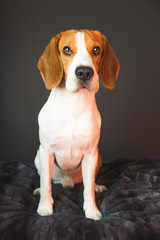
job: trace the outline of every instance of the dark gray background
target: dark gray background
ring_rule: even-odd
[[[17,0],[12,1],[2,0],[0,8],[1,40],[1,102],[1,116],[0,120],[1,132],[1,161],[13,161],[32,162],[39,144],[37,118],[40,109],[47,99],[49,92],[45,88],[37,67],[37,62],[45,47],[53,36],[62,31],[74,28],[85,28],[99,30],[106,35],[120,61],[121,67],[117,83],[116,89],[111,91],[101,86],[100,90],[97,95],[97,102],[102,118],[102,128],[100,144],[99,145],[104,161],[110,161],[122,157],[140,158],[149,157],[160,157],[160,45],[160,5],[158,0],[129,0],[91,1],[87,0],[83,1],[52,1],[28,1]]]

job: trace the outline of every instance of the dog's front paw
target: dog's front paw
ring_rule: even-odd
[[[37,213],[41,216],[48,216],[52,214],[53,212],[53,207],[43,206],[39,206],[37,210]]]
[[[37,213],[41,216],[48,216],[52,214],[53,212],[53,198],[51,201],[47,200],[48,201],[40,201],[39,205],[38,206]]]
[[[86,218],[89,218],[95,220],[99,220],[103,217],[102,216],[100,212],[97,208],[91,208],[86,210],[85,209],[85,214]]]

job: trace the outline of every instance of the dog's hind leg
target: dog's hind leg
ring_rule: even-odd
[[[103,186],[105,185],[100,185],[95,182],[94,188],[95,192],[101,192],[109,190],[106,188],[108,187]],[[102,164],[102,157],[99,151],[98,154],[98,162],[96,170],[96,178],[98,174],[98,172]]]
[[[38,148],[37,152],[34,162],[36,168],[39,175],[40,175],[40,174],[39,170],[40,172],[39,165],[39,150]],[[33,195],[40,195],[40,188],[36,188],[33,192]]]
[[[37,170],[38,174],[40,174],[39,171],[40,171],[39,164],[39,150],[38,148],[37,152],[34,162],[35,166]]]

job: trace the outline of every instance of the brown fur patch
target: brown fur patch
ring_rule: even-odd
[[[85,35],[85,41],[86,47],[88,52],[91,56],[97,72],[98,72],[98,67],[100,62],[101,56],[101,54],[96,56],[93,53],[93,51],[94,47],[99,46],[102,52],[102,37],[100,32],[99,31],[87,30],[83,30],[83,31]]]
[[[67,73],[68,69],[72,62],[73,58],[77,52],[76,41],[75,34],[79,31],[77,30],[69,30],[65,32],[64,32],[59,42],[59,49],[61,60],[62,62],[65,75],[65,80],[67,77]],[[73,53],[71,56],[67,56],[64,54],[63,53],[63,49],[66,45],[67,46],[70,48]]]
[[[62,34],[64,33],[60,33],[55,37],[53,37],[40,58],[38,63],[38,67],[39,69],[45,84],[46,88],[50,90],[59,84],[62,78],[63,74],[63,66],[59,55],[58,48],[58,44]]]
[[[99,70],[99,74],[100,78],[104,85],[106,87],[110,89],[116,88],[115,87],[116,83],[116,79],[117,79],[120,67],[119,61],[114,52],[112,48],[109,44],[105,36],[103,34],[102,36],[102,40],[103,50],[102,57],[100,63]]]

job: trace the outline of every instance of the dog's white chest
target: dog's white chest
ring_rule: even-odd
[[[86,96],[82,94],[76,93],[73,95],[63,92],[63,96],[53,92],[48,100],[46,104],[42,109],[39,115],[40,137],[42,142],[44,138],[45,143],[49,149],[55,156],[58,164],[62,170],[70,170],[76,168],[79,164],[82,159],[84,154],[92,147],[95,141],[99,140],[101,120],[100,115],[97,109],[95,102],[91,97]]]

